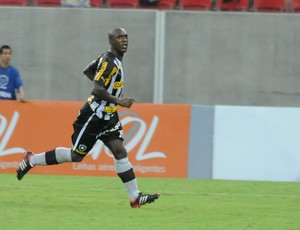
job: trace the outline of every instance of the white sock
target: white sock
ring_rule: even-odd
[[[37,165],[47,165],[46,162],[45,156],[45,152],[38,154],[34,154],[30,157],[29,162],[31,165],[33,167]]]
[[[130,200],[133,200],[138,196],[139,192],[137,181],[133,172],[133,168],[127,157],[119,160],[117,160],[115,158],[115,167],[117,172],[119,176],[122,180],[129,196]]]
[[[137,186],[137,181],[138,180],[134,179],[128,182],[124,183],[126,189],[130,200],[134,200],[138,197],[139,193],[138,184]]]
[[[39,154],[35,154],[30,157],[30,163],[33,167],[37,165],[43,165],[58,164],[66,162],[72,162],[71,151],[71,149],[69,148],[59,147],[54,150],[48,151],[49,152],[44,152]],[[54,163],[46,160],[46,154],[51,155],[54,160]]]

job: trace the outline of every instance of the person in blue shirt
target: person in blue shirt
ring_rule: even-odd
[[[7,45],[3,45],[0,49],[0,100],[17,100],[18,97],[21,102],[25,102],[25,96],[24,91],[23,84],[22,80],[18,71],[15,67],[10,65],[10,61],[12,54],[12,49]],[[17,94],[18,92],[18,96],[17,98]]]

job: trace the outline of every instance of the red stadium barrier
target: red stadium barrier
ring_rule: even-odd
[[[187,176],[187,161],[190,118],[190,105],[165,105],[143,104],[135,103],[131,109],[127,109],[119,108],[120,119],[123,125],[125,136],[124,144],[128,151],[130,160],[133,165],[138,176],[151,177],[170,177],[183,178]],[[23,103],[15,101],[0,101],[0,173],[15,173],[24,151],[29,149],[36,153],[50,150],[56,147],[71,147],[72,124],[76,117],[79,110],[83,104],[82,102],[38,101]],[[97,143],[88,156],[81,163],[66,163],[61,165],[49,166],[37,166],[30,171],[30,174],[52,174],[73,175],[116,176],[112,155],[104,146],[101,141]]]

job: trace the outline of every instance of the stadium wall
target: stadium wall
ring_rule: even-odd
[[[153,102],[158,93],[162,94],[160,102],[216,105],[298,106],[300,102],[300,71],[298,64],[300,57],[300,16],[296,14],[278,14],[250,13],[162,11],[94,9],[18,7],[0,7],[0,24],[1,44],[9,44],[14,48],[13,64],[19,68],[25,84],[27,97],[31,100],[86,100],[92,85],[82,74],[83,68],[101,52],[107,50],[107,32],[111,27],[122,26],[129,32],[130,45],[128,53],[124,59],[124,66],[127,77],[126,94],[136,98],[139,102]]]
[[[108,31],[113,28],[123,26],[129,34],[129,49],[127,55],[124,59],[123,66],[126,73],[127,82],[125,86],[126,94],[145,102],[151,102],[153,98],[154,72],[155,12],[100,9],[50,8],[30,7],[16,8],[0,7],[0,44],[11,44],[13,51],[13,64],[19,68],[25,84],[27,99],[40,100],[69,100],[73,101],[86,100],[91,91],[92,83],[82,73],[84,68],[93,60],[108,49]]]
[[[241,105],[280,106],[300,106],[300,69],[298,65],[300,54],[300,15],[292,14],[240,13],[180,12],[166,12],[165,51],[165,84],[164,103],[184,103],[214,105]]]

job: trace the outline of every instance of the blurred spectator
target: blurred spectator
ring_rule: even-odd
[[[291,9],[291,0],[286,0],[285,2],[287,11],[290,11]]]
[[[157,6],[159,4],[159,0],[139,0],[140,5],[143,6]]]
[[[90,7],[90,1],[88,0],[61,0],[61,5],[64,7]]]
[[[3,45],[0,49],[0,100],[17,100],[17,94],[18,92],[18,97],[20,101],[25,102],[24,90],[22,81],[18,71],[15,67],[10,65],[10,61],[12,53],[12,49],[7,45]]]

